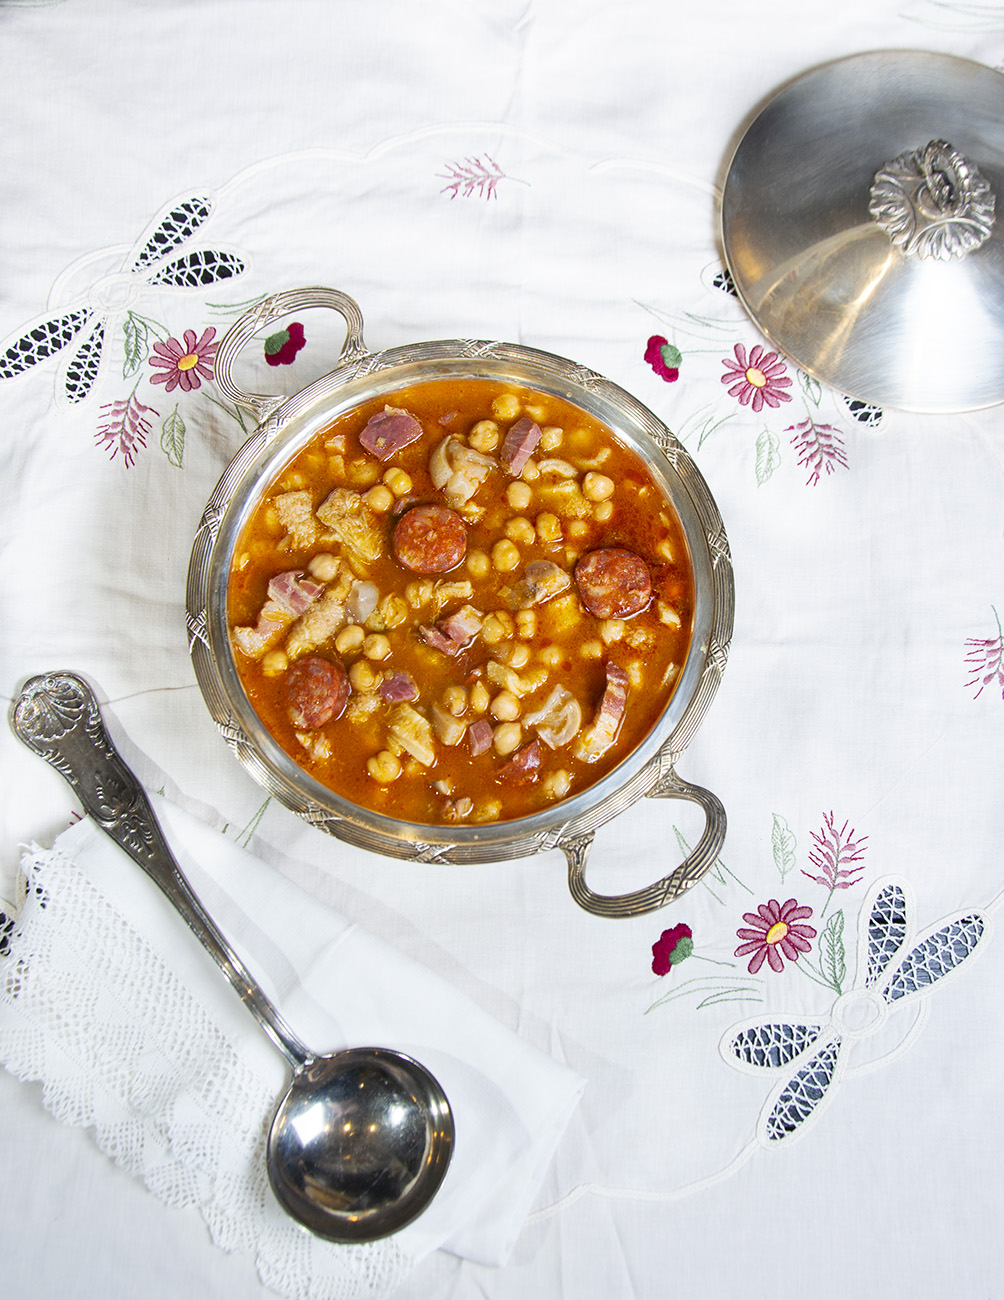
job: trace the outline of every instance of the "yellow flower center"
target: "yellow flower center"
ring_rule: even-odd
[[[755,367],[748,367],[745,372],[745,377],[748,383],[757,388],[763,388],[767,383],[767,377],[761,370]]]
[[[789,926],[783,921],[778,921],[768,931],[766,937],[766,943],[770,945],[776,944],[785,938],[789,930]]]
[[[193,352],[182,356],[177,363],[178,370],[186,371],[195,367],[199,360],[198,353]]]

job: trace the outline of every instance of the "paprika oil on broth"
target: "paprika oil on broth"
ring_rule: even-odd
[[[590,787],[635,749],[663,713],[682,668],[692,632],[695,587],[687,547],[676,512],[641,459],[587,412],[557,397],[489,379],[423,381],[340,415],[290,460],[257,503],[235,548],[227,595],[234,661],[246,695],[274,740],[314,779],[354,804],[398,820],[440,825],[512,820],[537,812]]]

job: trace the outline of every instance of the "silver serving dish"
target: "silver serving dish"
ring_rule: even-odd
[[[365,350],[361,312],[353,300],[337,290],[313,288],[276,294],[237,320],[221,341],[214,370],[221,393],[261,422],[223,474],[205,510],[194,543],[188,576],[187,614],[190,648],[197,679],[211,714],[236,757],[265,789],[316,827],[354,845],[400,859],[473,863],[507,860],[560,848],[568,860],[570,890],[581,907],[603,916],[635,915],[666,905],[694,884],[715,861],[724,839],[726,818],[717,796],[680,778],[674,768],[714,695],[726,662],[733,624],[734,590],[730,552],[722,521],[704,480],[682,445],[652,413],[623,390],[589,370],[549,353],[507,343],[461,340],[421,342],[376,353]],[[626,760],[587,790],[531,817],[474,826],[412,824],[362,809],[328,790],[295,764],[267,732],[248,701],[237,674],[228,630],[227,591],[232,553],[257,500],[288,460],[333,418],[376,396],[425,380],[460,377],[502,379],[556,395],[588,410],[645,459],[678,512],[690,551],[695,581],[695,623],[690,649],[673,696],[649,735]],[[687,859],[647,888],[619,895],[598,895],[585,884],[585,865],[595,829],[642,796],[690,800],[705,811],[705,831]],[[231,372],[237,356],[254,336],[289,314],[318,306],[332,307],[344,317],[349,331],[336,369],[290,398],[251,394],[235,386]]]
[[[961,58],[917,51],[878,51],[844,58],[811,70],[773,95],[745,131],[727,170],[721,213],[724,254],[738,294],[753,319],[772,344],[802,368],[851,397],[907,411],[950,412],[988,407],[1004,400],[1004,76],[990,68]]]

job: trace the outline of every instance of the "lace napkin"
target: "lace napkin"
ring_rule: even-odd
[[[34,846],[23,855],[22,898],[0,918],[0,1059],[18,1078],[42,1081],[45,1106],[64,1124],[92,1126],[100,1148],[171,1206],[197,1206],[218,1246],[253,1253],[263,1283],[294,1299],[343,1300],[389,1294],[419,1259],[440,1247],[483,1263],[504,1263],[581,1092],[584,1081],[509,1032],[449,984],[339,916],[229,840],[163,800],[154,800],[157,814],[187,878],[303,1042],[324,1051],[350,1045],[390,1046],[413,1054],[441,1081],[455,1112],[456,1150],[443,1186],[426,1212],[394,1237],[366,1245],[338,1246],[312,1237],[283,1213],[267,1185],[265,1143],[272,1110],[287,1081],[287,1067],[183,923],[140,869],[87,818],[75,824],[47,851]]]

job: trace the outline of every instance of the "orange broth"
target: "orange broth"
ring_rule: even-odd
[[[353,803],[396,819],[432,824],[471,824],[529,816],[590,786],[635,749],[665,709],[688,650],[695,592],[687,548],[677,515],[639,457],[582,409],[553,396],[489,380],[436,380],[383,396],[339,417],[299,452],[264,493],[236,545],[229,586],[229,614],[237,670],[253,707],[274,739],[310,776]],[[466,557],[450,572],[416,575],[395,558],[393,531],[400,516],[417,503],[444,503],[444,490],[434,484],[429,461],[448,436],[453,449],[475,446],[494,463],[469,500],[453,504],[467,527]],[[651,577],[651,597],[644,609],[623,618],[596,618],[582,603],[573,572],[580,556],[605,547],[625,548],[643,559]],[[237,630],[259,625],[274,576],[294,571],[324,587],[336,615],[320,644],[298,641],[299,620],[286,621],[259,655],[243,651]],[[289,713],[290,668],[308,654],[344,667],[352,688],[343,714],[317,727],[296,726]],[[367,421],[386,407],[407,411],[419,421],[423,435],[381,461],[358,441]],[[599,755],[582,749],[609,683],[609,664],[625,670],[628,696],[613,740]],[[513,595],[528,564],[548,560],[572,580],[557,594],[522,609]],[[425,641],[421,628],[438,627],[457,609],[474,610],[481,626],[460,653],[446,654]],[[515,478],[498,463],[499,446],[518,419],[531,419],[543,433],[530,459]],[[531,721],[556,689],[580,722],[572,738],[552,748]],[[358,509],[366,532],[361,543],[316,515],[336,488]],[[408,674],[418,691],[406,716],[380,692],[392,674]],[[364,590],[374,583],[378,601],[364,619],[338,618],[338,600]],[[515,777],[509,761],[536,740],[539,764]],[[481,754],[470,752],[475,722],[489,723],[493,743]]]

